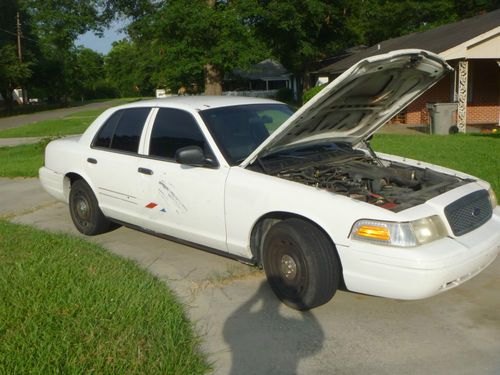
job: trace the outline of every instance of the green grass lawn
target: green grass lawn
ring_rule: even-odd
[[[126,98],[112,98],[94,99],[83,101],[73,101],[65,104],[63,103],[47,104],[43,103],[35,105],[23,106],[16,106],[12,108],[4,108],[0,107],[0,117],[9,117],[21,115],[47,111],[57,109],[82,106],[88,104],[102,102],[106,102],[111,101],[113,106],[126,103],[149,98],[147,97],[128,97]]]
[[[74,134],[80,134],[84,132],[89,125],[93,122],[96,117],[108,108],[99,108],[101,109],[88,110],[82,111],[65,116],[64,118],[45,120],[33,123],[16,128],[13,128],[0,131],[0,138],[34,137],[56,137]],[[112,106],[115,106],[139,100],[141,98],[125,98],[113,101]]]
[[[94,119],[108,108],[103,108],[105,109],[98,109],[83,111],[71,114],[71,115],[66,116],[66,118],[92,118],[92,120]]]
[[[0,374],[81,374],[85,373],[106,374],[203,374],[209,371],[205,356],[199,349],[199,340],[186,316],[184,309],[163,282],[141,269],[132,262],[111,254],[100,247],[75,237],[53,234],[0,220]]]
[[[0,147],[0,177],[34,177],[38,176],[38,170],[44,163],[44,150],[48,140],[34,144],[30,144],[11,147]]]
[[[61,119],[55,119],[45,120],[20,127],[8,129],[0,131],[0,138],[29,137],[37,137],[51,136],[55,137],[60,136],[83,133],[99,114],[103,112],[106,109],[97,109],[95,110],[89,110],[71,114]]]
[[[82,133],[90,124],[94,118],[92,117],[82,117],[72,118],[54,119],[41,121],[17,128],[13,128],[0,131],[0,138],[30,137],[57,136],[61,136]]]
[[[500,135],[491,135],[457,134],[450,136],[424,135],[406,135],[380,134],[375,136],[372,142],[373,148],[378,151],[433,163],[467,173],[485,180],[491,184],[497,196],[500,197]]]

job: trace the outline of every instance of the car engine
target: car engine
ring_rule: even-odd
[[[275,176],[339,194],[385,208],[396,212],[423,203],[427,200],[465,183],[464,179],[436,172],[429,169],[415,168],[396,163],[384,162],[365,156],[364,158],[356,160],[307,165],[302,167],[286,169],[274,174]]]

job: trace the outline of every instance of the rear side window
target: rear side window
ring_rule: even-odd
[[[212,156],[210,149],[194,117],[188,112],[181,110],[169,108],[160,108],[158,112],[154,123],[150,142],[149,155],[169,159],[174,159],[176,151],[181,148],[188,146],[198,146],[204,151],[206,156]]]
[[[111,143],[116,126],[123,112],[124,111],[117,111],[111,116],[101,128],[94,142],[93,147],[100,147],[109,148]]]
[[[94,147],[100,147],[109,148],[113,150],[123,151],[137,154],[141,135],[145,122],[150,111],[150,108],[132,108],[118,111],[109,118],[100,130],[94,142]]]

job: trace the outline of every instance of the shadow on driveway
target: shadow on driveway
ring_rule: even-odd
[[[268,286],[267,281],[263,281],[256,293],[229,316],[225,323],[223,331],[224,340],[230,346],[232,361],[230,374],[296,374],[300,360],[313,355],[322,349],[325,335],[316,317],[309,311],[303,312],[292,310],[281,303],[275,296]]]

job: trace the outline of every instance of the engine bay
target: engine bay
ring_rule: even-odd
[[[418,168],[373,157],[363,151],[347,148],[343,145],[340,149],[311,154],[289,155],[268,159],[265,166],[261,164],[266,173],[281,178],[346,196],[396,212],[421,204],[434,197],[469,182],[458,177],[437,172],[427,168]]]

